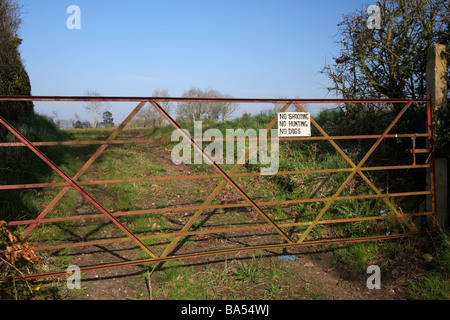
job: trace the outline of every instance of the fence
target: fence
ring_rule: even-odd
[[[138,97],[18,97],[0,97],[0,101],[90,101],[135,102],[139,103],[120,125],[114,129],[106,140],[80,141],[61,141],[31,142],[1,116],[0,123],[17,138],[18,142],[1,142],[0,148],[26,147],[56,172],[65,182],[59,182],[5,185],[0,185],[0,191],[9,190],[44,188],[62,188],[56,197],[34,219],[28,220],[7,221],[7,226],[27,226],[23,233],[26,237],[32,233],[36,226],[66,221],[89,220],[106,218],[125,234],[125,238],[101,239],[48,245],[38,244],[36,249],[53,251],[68,248],[99,245],[131,241],[150,257],[143,259],[110,263],[81,267],[81,272],[147,264],[175,260],[220,255],[247,251],[276,249],[305,246],[381,240],[415,236],[427,233],[419,230],[411,219],[415,217],[429,217],[432,224],[432,230],[436,230],[436,206],[434,185],[433,154],[432,109],[431,98],[414,100],[404,99],[361,99],[357,100],[327,99],[238,99]],[[244,166],[238,162],[227,173],[212,160],[166,111],[162,109],[159,102],[188,102],[231,102],[244,104],[261,103],[269,103],[283,106],[278,112],[284,112],[292,105],[296,107],[297,111],[306,112],[302,104],[332,103],[357,105],[370,103],[385,104],[400,104],[404,105],[398,114],[380,134],[363,135],[331,136],[311,117],[311,124],[319,134],[308,137],[279,137],[278,141],[328,141],[350,167],[344,168],[333,168],[276,172],[271,176],[282,176],[324,173],[322,174],[346,173],[347,177],[330,197],[307,198],[273,201],[256,201],[235,181],[243,177],[255,177],[261,174],[257,172],[237,172]],[[116,140],[116,138],[136,115],[147,103],[151,104],[191,145],[216,172],[216,174],[180,176],[152,177],[81,181],[79,180],[94,163],[109,145],[146,144],[157,141],[150,138],[140,139]],[[86,190],[87,186],[158,181],[198,180],[199,179],[222,179],[201,205],[145,209],[137,211],[110,212]],[[278,238],[278,242],[210,250],[180,254],[174,254],[175,248],[187,237],[239,232],[252,232],[257,230],[274,233]],[[315,240],[310,237],[312,231],[321,226],[379,220],[383,221],[392,220],[401,225],[400,232],[393,234],[381,234],[362,237],[345,237]],[[423,169],[429,177],[429,190],[394,193],[383,193],[369,177],[366,172]],[[181,228],[168,233],[151,233],[140,237],[126,227],[120,218],[133,215],[162,214],[187,211],[195,212]],[[45,146],[82,146],[85,145],[101,145],[76,174],[72,178],[49,159],[38,147]],[[249,208],[255,211],[259,219],[264,224],[259,224],[201,230],[191,230],[206,210],[230,210],[235,208]],[[363,166],[385,139],[411,139],[412,164],[393,165],[372,167]],[[362,199],[379,199],[389,210],[391,214],[354,217],[339,219],[323,219],[326,213],[335,202]],[[76,190],[81,196],[95,206],[99,214],[70,215],[63,217],[46,217],[71,188]],[[392,129],[413,104],[425,104],[427,109],[427,132],[409,133],[391,133]],[[279,222],[263,208],[282,205],[311,204],[323,204],[321,209],[316,212],[314,219],[302,222],[302,212],[298,212],[295,221]],[[405,213],[391,199],[407,196],[425,196],[431,198],[431,210],[419,212]],[[359,162],[355,163],[336,141],[375,140],[375,142]],[[343,191],[355,177],[359,176],[372,190],[371,194],[341,196]],[[237,203],[213,204],[213,201],[225,186],[229,186],[246,201]],[[57,276],[67,274],[64,270],[23,276],[0,280],[0,282]],[[148,239],[173,239],[160,253],[155,252],[154,248],[144,243]],[[246,159],[259,146],[260,138],[250,144],[244,155]],[[416,138],[425,138],[428,142],[427,149],[416,148]],[[305,228],[295,239],[286,228],[301,227]],[[420,153],[429,153],[426,163],[418,163],[415,156]],[[277,116],[265,127],[269,131],[277,124]]]

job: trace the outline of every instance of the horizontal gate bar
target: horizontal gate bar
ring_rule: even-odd
[[[270,229],[270,227],[266,225],[252,225],[250,226],[206,230],[204,230],[182,232],[162,233],[138,237],[141,241],[145,240],[154,239],[169,238],[177,236],[191,236],[213,234],[241,231],[257,230]],[[37,246],[35,249],[39,251],[50,250],[57,250],[69,248],[99,245],[122,242],[129,242],[130,238],[115,238],[111,239],[99,239],[83,242],[69,243],[57,245],[53,245]],[[393,218],[387,214],[382,216],[377,216],[353,218],[322,220],[317,223],[319,225],[365,221],[376,220],[385,220]],[[306,226],[311,225],[312,221],[302,222],[280,223],[277,225],[281,228],[300,226]],[[434,213],[430,212],[407,213],[402,216],[408,217],[412,217],[432,215]]]
[[[189,211],[203,209],[220,209],[227,208],[248,207],[252,205],[244,202],[242,203],[238,203],[219,205],[198,206],[178,207],[172,207],[134,211],[110,213],[114,217],[156,213],[176,212],[185,211]],[[96,219],[104,217],[100,214],[90,214],[88,215],[82,215],[66,217],[50,218],[45,218],[38,221],[34,220],[29,220],[6,222],[7,226],[17,225],[34,224],[69,221],[85,219]],[[362,199],[370,199],[383,198],[407,196],[414,196],[431,194],[431,191],[419,191],[415,192],[393,193],[388,194],[376,195],[341,196],[336,198],[336,201]],[[328,201],[332,198],[314,198],[310,199],[300,199],[294,200],[274,201],[256,202],[257,205],[262,206],[268,206],[290,204],[320,202]]]
[[[286,243],[266,245],[252,246],[240,248],[226,249],[217,250],[200,253],[193,253],[174,256],[170,256],[148,259],[129,261],[92,266],[80,267],[80,272],[84,273],[94,271],[131,266],[136,266],[154,263],[203,257],[227,254],[260,250],[271,250],[296,247],[318,245],[324,245],[348,243],[353,243],[370,241],[389,240],[417,236],[425,236],[431,234],[428,232],[415,232],[413,233],[388,235],[384,236],[369,237],[340,239],[326,240],[310,241],[299,243]],[[52,272],[30,275],[23,277],[17,277],[4,279],[0,279],[0,283],[15,281],[22,281],[68,275],[66,270],[62,271]]]
[[[36,146],[60,146],[95,145],[108,143],[111,144],[140,144],[155,143],[168,142],[179,143],[179,141],[174,141],[171,139],[158,139],[149,138],[145,139],[115,140],[110,141],[104,140],[82,140],[62,141],[30,142]],[[375,139],[381,137],[381,134],[377,135],[365,135],[343,136],[332,136],[326,137],[322,136],[314,137],[280,137],[276,140],[283,141],[293,141],[297,140],[301,141],[332,140],[343,140],[366,139]],[[221,138],[213,139],[197,139],[193,138],[194,141],[210,142],[245,141],[257,141],[259,138],[231,138],[219,139]],[[390,134],[384,138],[401,138],[424,137],[428,137],[431,135],[427,133],[420,133],[416,134]],[[21,142],[6,142],[0,143],[0,147],[23,147],[26,145]]]
[[[263,99],[253,98],[197,98],[175,97],[117,97],[111,96],[107,97],[77,96],[12,96],[0,96],[0,101],[58,101],[77,102],[92,101],[125,102],[139,102],[144,101],[167,102],[230,102],[253,103],[337,103],[406,103],[410,102],[423,103],[428,103],[431,99],[350,99],[273,99],[267,98]]]
[[[161,181],[184,180],[193,180],[206,179],[219,178],[220,174],[211,174],[209,175],[177,176],[157,177],[136,178],[124,179],[99,180],[83,181],[76,182],[79,185],[95,185],[108,184],[129,183],[144,182]],[[69,186],[68,182],[55,182],[51,183],[40,183],[16,185],[0,185],[0,190],[24,189],[35,188],[54,187]],[[335,169],[300,170],[292,171],[280,171],[272,174],[275,175],[311,174],[326,173],[350,172],[353,168],[339,168]],[[431,164],[422,164],[420,165],[409,165],[389,166],[367,167],[360,168],[363,171],[379,171],[392,170],[415,169],[429,168]],[[262,176],[257,172],[252,173],[240,173],[230,174],[230,177],[243,177]]]

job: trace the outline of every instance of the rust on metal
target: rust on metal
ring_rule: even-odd
[[[250,207],[251,204],[243,202],[241,203],[236,203],[216,205],[189,206],[173,207],[159,208],[134,211],[118,212],[110,213],[115,217],[149,214],[161,214],[171,212],[183,212],[197,210],[217,209],[238,208]],[[38,224],[58,222],[69,221],[95,219],[103,218],[103,214],[86,214],[76,216],[49,218],[43,218],[38,221],[34,220],[29,220],[11,221],[6,223],[7,226],[19,225]],[[393,193],[377,195],[366,195],[344,196],[337,197],[335,201],[370,199],[378,199],[410,196],[431,195],[431,191],[415,191],[411,192]],[[315,198],[303,199],[255,202],[260,207],[280,205],[287,205],[303,203],[309,203],[326,202],[331,200],[330,196],[325,198]]]
[[[63,181],[48,183],[33,183],[10,185],[0,185],[0,190],[13,190],[41,188],[63,188],[35,219],[12,221],[6,221],[8,226],[28,225],[23,235],[28,236],[36,226],[55,222],[98,219],[107,219],[124,232],[126,237],[93,240],[81,242],[53,244],[37,244],[37,250],[59,250],[65,248],[81,247],[120,242],[133,242],[151,257],[146,259],[86,267],[81,267],[82,272],[153,263],[182,259],[187,259],[248,251],[314,245],[395,239],[426,234],[422,232],[417,232],[408,219],[414,217],[432,217],[433,230],[436,230],[436,202],[435,193],[432,112],[431,95],[424,99],[254,99],[143,97],[87,97],[55,96],[0,96],[0,101],[90,101],[135,102],[139,103],[121,124],[116,128],[107,130],[112,132],[106,140],[87,140],[31,142],[0,116],[0,123],[18,139],[18,141],[0,143],[0,148],[23,147],[28,148],[57,173]],[[186,135],[179,125],[158,103],[163,102],[187,102],[185,101],[253,103],[267,103],[284,104],[280,111],[284,113],[292,104],[305,113],[302,103],[353,103],[357,104],[372,103],[404,103],[405,105],[395,118],[381,134],[364,135],[330,136],[311,116],[311,122],[322,135],[307,137],[281,137],[278,141],[328,141],[348,164],[348,168],[310,169],[275,172],[271,175],[326,174],[345,172],[349,175],[331,197],[324,197],[270,201],[255,201],[234,180],[239,178],[261,176],[256,172],[237,172],[243,162],[239,161],[227,172],[217,165],[197,144],[197,140]],[[150,103],[191,145],[218,173],[187,176],[156,176],[136,178],[79,181],[79,179],[93,164],[109,145],[136,144],[157,144],[175,142],[169,139],[156,139],[152,138],[120,140],[115,139],[146,103]],[[88,193],[84,190],[82,186],[128,183],[158,182],[201,179],[220,179],[220,182],[201,205],[168,207],[118,212],[109,212]],[[174,255],[173,251],[183,237],[206,235],[213,235],[226,232],[265,230],[265,234],[273,234],[281,236],[283,243],[261,245]],[[374,236],[363,238],[348,238],[312,240],[306,238],[317,225],[329,225],[388,219],[394,220],[406,227],[401,234]],[[429,171],[430,181],[430,190],[390,193],[383,193],[370,179],[368,175],[371,171],[404,170],[423,169]],[[151,214],[196,211],[180,229],[169,232],[138,236],[126,228],[117,218],[124,216]],[[236,227],[216,228],[201,230],[189,230],[206,209],[252,208],[261,216],[263,224],[250,224]],[[85,146],[88,145],[100,145],[96,151],[76,174],[71,178],[58,167],[37,147],[42,146]],[[413,157],[412,164],[366,167],[364,165],[383,140],[392,138],[410,138],[412,142],[410,152]],[[334,202],[339,200],[379,199],[388,206],[393,214],[358,217],[324,219],[325,214]],[[274,206],[287,206],[301,203],[326,203],[313,220],[306,221],[273,220],[262,208]],[[64,195],[73,188],[98,209],[100,213],[47,218],[47,214],[56,206]],[[427,107],[427,133],[393,133],[389,132],[413,103],[425,103]],[[343,149],[337,145],[336,140],[358,140],[361,139],[376,139],[375,143],[357,164],[353,162]],[[431,198],[431,208],[421,212],[403,213],[391,202],[395,197],[426,196]],[[356,175],[360,176],[375,194],[369,194],[344,196],[340,194]],[[219,192],[228,184],[242,196],[243,202],[213,204]],[[173,239],[159,256],[147,247],[142,241],[150,239]],[[243,140],[252,142],[246,150],[242,160],[246,160],[251,152],[259,147],[260,138],[230,139],[214,139],[214,141],[236,141]],[[0,279],[0,283],[7,281],[15,281],[65,275],[65,271],[31,275],[9,279]],[[282,228],[289,228],[301,225],[307,229],[300,235],[298,241],[294,241]],[[425,164],[417,164],[416,155],[420,153],[430,154]],[[426,148],[416,148],[416,138],[427,138],[428,144]],[[277,120],[276,115],[265,129],[273,128]]]
[[[215,250],[198,253],[183,254],[175,256],[168,256],[149,259],[135,260],[116,263],[104,264],[92,266],[80,267],[80,272],[89,272],[124,267],[135,266],[170,261],[190,259],[211,256],[230,254],[234,253],[261,250],[267,250],[280,249],[294,247],[334,244],[352,243],[387,240],[418,236],[427,235],[427,232],[414,232],[416,233],[399,234],[380,236],[357,238],[338,239],[326,240],[318,240],[300,243],[286,243],[266,245],[252,246],[238,248]],[[67,270],[62,271],[51,272],[4,279],[0,279],[0,283],[31,280],[61,276],[67,275]]]

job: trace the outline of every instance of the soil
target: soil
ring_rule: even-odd
[[[364,273],[356,274],[350,271],[339,269],[334,262],[332,254],[317,248],[306,248],[290,249],[286,251],[279,250],[265,251],[261,261],[269,265],[278,259],[284,261],[278,270],[285,274],[294,275],[296,280],[292,283],[292,277],[286,281],[278,280],[277,284],[283,286],[286,290],[275,299],[290,300],[400,300],[407,299],[406,292],[406,282],[410,275],[403,275],[403,277],[395,277],[383,275],[381,289],[367,289],[366,282],[369,275]],[[159,296],[151,295],[151,289],[141,267],[126,267],[88,272],[82,277],[82,291],[71,291],[65,299],[70,300],[153,300],[166,299],[164,292]],[[80,265],[92,265],[109,262],[104,250],[93,253],[79,256],[76,262]],[[185,260],[185,265],[193,266],[200,272],[204,270],[206,264],[212,265],[219,270],[224,268],[225,260],[210,260],[203,258]],[[119,253],[126,260],[133,258],[125,258],[134,252],[132,248],[125,249],[121,244],[113,254]],[[251,261],[251,255],[242,253],[228,259]],[[248,292],[240,294],[242,298],[260,300],[265,298]],[[153,287],[159,284],[152,279]],[[307,294],[304,293],[307,287]]]

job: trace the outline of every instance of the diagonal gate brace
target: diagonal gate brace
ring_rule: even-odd
[[[316,217],[311,224],[301,236],[298,241],[299,243],[303,242],[312,229],[313,229],[325,213],[330,207],[333,203],[357,172],[361,175],[361,168],[366,161],[379,145],[392,128],[411,105],[413,101],[409,101],[387,128],[361,160],[358,165],[353,167],[353,171],[351,173],[337,191],[331,198],[326,205],[320,212]],[[405,221],[403,222],[409,227],[412,232],[415,229]]]
[[[13,127],[2,117],[0,115],[0,123],[4,125],[7,129],[35,154],[55,171],[59,175],[65,180],[74,188],[84,197],[96,207],[112,222],[123,231],[134,241],[148,254],[153,258],[157,258],[157,256],[131,232],[124,226],[114,217],[102,206],[85,191],[73,180],[67,175],[55,164],[46,156]]]
[[[200,153],[206,161],[212,165],[227,182],[241,194],[244,198],[262,217],[265,220],[270,224],[272,228],[276,230],[283,238],[283,239],[289,243],[293,242],[291,238],[268,216],[261,209],[223,170],[206,154],[203,151],[195,142],[194,140],[185,133],[175,120],[171,118],[169,114],[161,108],[157,102],[150,100],[150,102],[165,119],[169,121],[174,128],[178,130],[183,137]],[[166,249],[161,256],[167,255],[168,250]],[[168,248],[175,246],[172,242]]]

